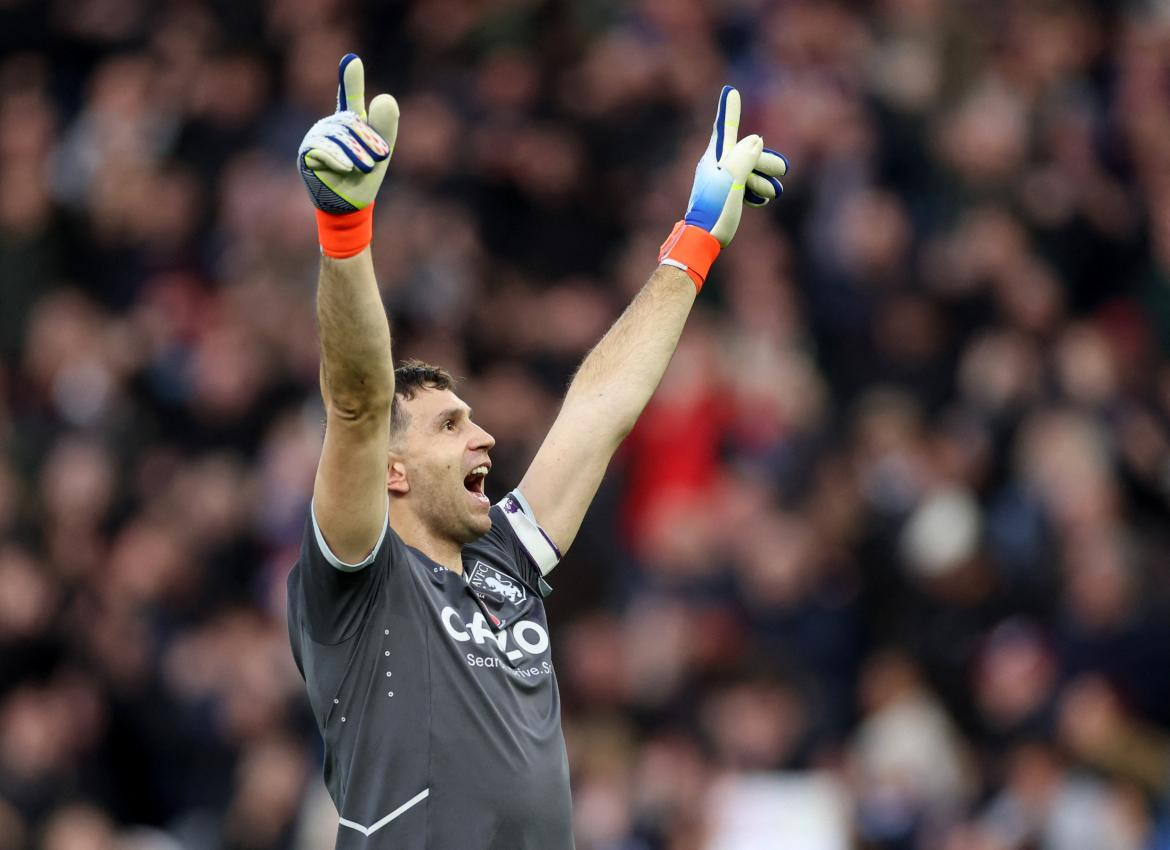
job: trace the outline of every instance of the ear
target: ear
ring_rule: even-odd
[[[389,492],[404,495],[409,492],[410,487],[404,463],[393,456],[395,455],[390,455],[387,471],[387,488]]]

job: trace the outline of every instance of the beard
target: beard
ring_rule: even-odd
[[[435,536],[465,545],[475,541],[491,529],[491,520],[486,511],[480,512],[473,509],[463,480],[449,475],[416,475],[411,485],[416,497],[415,513]]]

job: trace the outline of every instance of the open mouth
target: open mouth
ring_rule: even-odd
[[[465,478],[464,483],[465,489],[474,496],[483,502],[487,502],[487,498],[484,490],[484,483],[490,467],[485,464],[481,464],[472,470]]]

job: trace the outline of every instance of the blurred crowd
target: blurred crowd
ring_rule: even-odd
[[[0,0],[0,850],[315,850],[330,846],[337,821],[320,779],[321,747],[288,646],[282,593],[301,538],[322,433],[313,306],[318,251],[312,213],[293,161],[304,130],[334,107],[337,59],[351,49],[365,58],[368,92],[394,91],[402,106],[401,134],[376,215],[375,259],[400,356],[421,357],[467,378],[460,390],[498,441],[489,495],[514,487],[549,425],[572,369],[653,269],[657,246],[683,210],[722,83],[743,92],[744,124],[792,162],[781,201],[746,213],[738,236],[716,265],[660,390],[618,457],[549,600],[581,850],[1158,850],[1170,846],[1170,13],[1166,2],[999,0]]]

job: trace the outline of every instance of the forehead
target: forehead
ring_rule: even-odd
[[[401,403],[412,418],[412,425],[426,423],[446,412],[457,410],[466,413],[470,412],[470,407],[451,390],[447,389],[423,388],[416,391],[412,399],[403,399]]]

